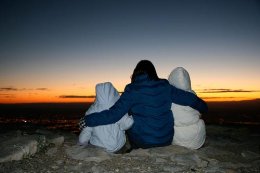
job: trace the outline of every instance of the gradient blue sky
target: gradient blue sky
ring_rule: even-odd
[[[172,69],[178,66],[182,66],[188,70],[191,77],[193,89],[204,97],[222,97],[227,98],[238,97],[259,98],[260,84],[260,2],[256,0],[200,0],[196,1],[188,0],[179,1],[149,0],[131,0],[127,1],[91,0],[1,0],[0,6],[0,102],[26,102],[26,98],[31,98],[31,102],[41,101],[51,101],[64,96],[88,96],[94,94],[95,84],[99,82],[111,81],[118,90],[122,91],[125,85],[130,82],[130,76],[137,62],[142,59],[148,59],[153,62],[160,77],[167,78]]]

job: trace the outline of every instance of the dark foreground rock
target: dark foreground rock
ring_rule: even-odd
[[[83,147],[77,145],[77,135],[67,132],[63,132],[42,130],[38,130],[29,133],[18,131],[1,134],[0,143],[1,148],[0,153],[0,172],[67,172],[91,172],[98,173],[106,172],[110,173],[125,172],[157,172],[200,172],[217,173],[255,172],[260,172],[260,155],[259,151],[260,143],[260,138],[259,133],[253,133],[246,128],[239,128],[215,126],[207,126],[207,137],[205,145],[200,150],[192,150],[177,146],[170,146],[158,148],[134,150],[127,154],[110,154],[99,148],[91,146]],[[17,157],[10,157],[15,153],[19,153]],[[23,156],[21,153],[26,153]]]

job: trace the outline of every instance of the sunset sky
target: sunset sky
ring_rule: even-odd
[[[185,0],[181,1],[169,0],[123,0],[119,1],[105,0],[0,0],[0,103],[62,102],[79,102],[92,101],[95,94],[95,87],[96,83],[111,81],[118,91],[123,91],[126,84],[130,83],[130,77],[138,61],[142,59],[150,59],[156,67],[159,77],[166,78],[175,67],[182,66],[190,73],[193,89],[201,97],[207,101],[243,100],[260,98],[260,1],[254,0]]]

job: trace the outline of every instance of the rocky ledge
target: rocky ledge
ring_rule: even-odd
[[[147,149],[142,149],[134,150],[126,154],[111,154],[104,151],[103,149],[91,146],[83,147],[77,145],[77,135],[69,132],[55,131],[40,129],[28,132],[19,130],[1,134],[0,141],[0,172],[68,172],[88,172],[101,173],[105,172],[109,173],[126,172],[157,172],[190,172],[225,173],[248,172],[260,172],[260,155],[259,151],[260,145],[260,136],[257,131],[253,132],[247,128],[239,127],[227,127],[207,125],[207,138],[204,146],[198,150],[192,150],[178,146],[171,146]]]

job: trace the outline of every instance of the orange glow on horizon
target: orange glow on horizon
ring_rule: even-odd
[[[260,97],[260,92],[222,92],[217,92],[215,93],[197,93],[197,95],[205,101],[210,102],[218,102],[233,101],[237,101],[252,100],[259,99]]]
[[[55,99],[57,100],[51,99],[46,100],[40,99],[36,99],[18,100],[2,99],[1,97],[0,102],[0,104],[11,104],[28,103],[73,103],[90,102],[94,102],[95,98],[75,99]],[[242,101],[251,100],[260,99],[258,98],[223,98],[224,97],[216,98],[205,98],[201,97],[204,101],[209,102],[221,102],[238,101]]]
[[[15,103],[61,103],[80,102],[93,102],[95,98],[92,94],[88,95],[84,94],[81,94],[81,92],[63,91],[57,90],[56,92],[54,91],[36,91],[32,93],[27,91],[10,91],[0,95],[0,103],[12,104]],[[62,94],[63,93],[71,93],[67,95]]]
[[[0,104],[8,104],[25,103],[69,103],[86,102],[94,102],[95,98],[83,98],[85,99],[81,98],[77,99],[72,98],[60,99],[59,98],[55,99],[40,99],[42,98],[34,99],[22,99],[18,100],[6,99],[0,98]]]
[[[38,88],[33,86],[29,88],[37,88],[35,89],[26,89],[22,86],[18,88],[3,88],[0,91],[0,103],[12,104],[13,103],[66,103],[75,102],[73,103],[80,102],[93,102],[95,98],[95,83],[87,85],[81,85],[86,87],[82,87],[69,85],[59,86],[49,86],[46,88]],[[208,88],[221,88],[219,89],[203,89],[206,87],[198,87],[194,90],[200,98],[208,102],[215,101],[221,102],[226,101],[233,101],[252,100],[260,98],[260,92],[256,87],[250,90],[232,89],[220,89],[225,87],[216,86]],[[125,82],[121,82],[117,83],[118,82],[111,82],[118,84],[113,86],[120,92],[124,90]],[[230,86],[224,88],[235,88]]]
[[[236,98],[221,98],[223,97],[217,98],[203,98],[202,96],[202,99],[206,102],[225,102],[240,101],[246,101],[260,99],[258,98],[238,98],[240,97]]]
[[[88,102],[92,102],[96,99],[94,95],[90,97],[86,96],[82,94],[69,95],[66,97],[59,97],[62,95],[56,96],[59,94],[40,94],[30,95],[22,93],[18,94],[18,93],[11,96],[0,95],[0,103],[4,104],[25,103],[65,103]],[[205,101],[208,102],[212,102],[237,101],[248,100],[252,100],[260,98],[260,96],[259,92],[255,93],[197,93],[197,95]]]

